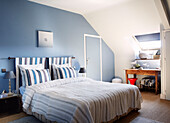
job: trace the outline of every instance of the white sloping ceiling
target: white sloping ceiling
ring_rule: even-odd
[[[131,61],[135,59],[135,52],[137,47],[134,43],[132,36],[138,34],[144,34],[148,33],[159,32],[160,30],[160,26],[161,20],[159,14],[155,5],[154,0],[132,0],[130,1],[125,1],[124,3],[118,4],[115,6],[110,7],[103,9],[99,11],[89,13],[84,15],[86,19],[104,40],[109,46],[113,51],[115,55],[115,73],[116,75],[121,77],[125,80],[125,74],[123,69],[130,68],[131,66]]]
[[[74,12],[75,13],[82,14],[82,15],[86,13],[89,13],[95,11],[100,10],[107,7],[114,5],[119,4],[125,1],[131,1],[129,0],[27,0],[33,2],[34,2],[45,5],[61,9],[68,11]]]

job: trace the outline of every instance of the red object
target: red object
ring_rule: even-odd
[[[129,80],[131,85],[135,85],[137,78],[128,78],[128,80]]]

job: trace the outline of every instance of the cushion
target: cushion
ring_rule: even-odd
[[[65,64],[59,65],[53,64],[51,67],[51,79],[53,80],[57,79],[56,74],[55,68],[60,67],[69,67],[69,64]]]
[[[69,78],[73,78],[77,77],[76,72],[74,69],[75,68],[69,67],[54,67],[53,69],[54,79],[62,79]]]
[[[43,69],[39,70],[33,69],[23,69],[22,68],[21,73],[23,77],[22,77],[24,80],[22,84],[22,86],[29,86],[41,83],[47,82],[51,80],[51,77],[49,73],[49,69]]]
[[[22,86],[25,86],[25,82],[26,84],[24,76],[22,71],[26,69],[34,69],[39,70],[44,69],[44,65],[43,64],[39,64],[37,65],[18,65],[19,69],[20,69],[20,73],[22,82]]]

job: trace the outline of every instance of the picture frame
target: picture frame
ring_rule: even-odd
[[[38,47],[53,47],[53,32],[47,31],[38,31]]]

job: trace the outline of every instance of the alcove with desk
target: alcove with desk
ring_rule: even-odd
[[[140,65],[140,68],[136,69],[137,68],[133,69],[125,69],[126,81],[127,85],[129,83],[128,80],[128,78],[137,78],[136,86],[137,85],[140,89],[144,89],[142,88],[143,84],[141,84],[142,79],[147,77],[147,78],[152,77],[150,78],[154,78],[154,85],[152,85],[152,90],[153,88],[155,92],[155,94],[161,93],[159,92],[161,91],[160,84],[161,84],[160,77],[161,72],[160,65],[160,61],[161,63],[160,59],[137,59],[136,58],[135,63]],[[149,85],[147,87],[150,88],[151,88]],[[138,75],[143,75],[141,76],[136,76]],[[129,75],[133,75],[134,76],[129,76]],[[144,86],[146,87],[145,85]]]

